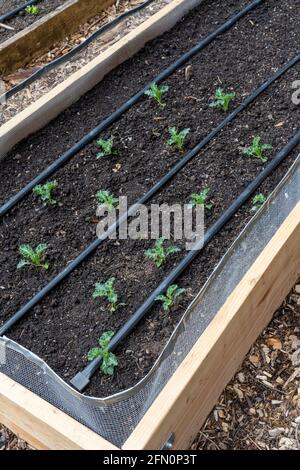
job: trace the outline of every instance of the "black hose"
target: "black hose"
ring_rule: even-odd
[[[161,73],[150,83],[145,86],[136,94],[127,101],[119,108],[91,131],[84,136],[80,141],[51,164],[21,190],[9,199],[5,204],[0,207],[0,217],[2,217],[28,194],[32,191],[34,187],[49,177],[71,159],[75,155],[98,136],[104,130],[115,122],[144,96],[145,91],[149,88],[152,83],[158,83],[166,79],[182,66],[190,59],[207,46],[217,37],[229,29],[240,19],[256,7],[261,4],[262,0],[255,0],[241,11],[236,14],[195,46],[185,53]]]
[[[141,4],[131,9],[126,11],[108,23],[103,25],[99,29],[94,32],[86,39],[78,45],[74,47],[68,52],[62,56],[55,59],[49,63],[45,65],[35,72],[30,76],[0,96],[0,102],[4,102],[11,98],[14,95],[19,92],[51,70],[68,61],[74,56],[104,33],[112,29],[122,21],[129,16],[133,15],[139,11],[145,8],[156,0],[146,0]]]
[[[27,7],[39,2],[43,0],[29,0],[29,1],[18,7],[17,7],[9,12],[6,13],[1,16],[0,17],[0,23],[3,23],[16,15]]]
[[[163,294],[178,278],[189,266],[213,238],[236,213],[240,208],[266,179],[283,161],[294,148],[300,144],[300,129],[294,136],[279,152],[275,157],[260,173],[242,192],[226,210],[222,214],[219,218],[206,232],[203,239],[199,240],[192,249],[159,285],[113,337],[109,345],[109,350],[114,351],[120,344],[132,331],[135,327],[146,315],[153,306],[158,295]],[[91,378],[98,369],[102,359],[98,357],[91,362],[83,371],[78,373],[70,382],[77,390],[82,391],[88,384]]]
[[[300,53],[292,60],[274,74],[272,78],[268,80],[256,90],[235,110],[224,119],[222,123],[189,152],[157,183],[134,204],[128,210],[117,222],[110,226],[106,232],[100,237],[95,240],[77,257],[69,263],[67,267],[56,276],[29,301],[24,305],[8,320],[0,328],[0,336],[4,335],[9,329],[23,317],[63,280],[71,273],[97,249],[101,245],[103,241],[109,238],[110,234],[114,232],[128,217],[134,215],[140,204],[145,204],[176,174],[206,145],[229,123],[273,83],[277,79],[300,60]]]

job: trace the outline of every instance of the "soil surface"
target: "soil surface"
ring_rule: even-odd
[[[191,77],[187,81],[184,67],[168,79],[169,91],[164,97],[167,106],[163,109],[146,97],[102,136],[113,136],[118,155],[98,160],[96,143],[87,146],[53,177],[59,184],[56,194],[57,206],[46,210],[35,195],[30,195],[1,221],[1,247],[0,302],[1,322],[5,321],[94,239],[97,221],[95,193],[99,190],[108,190],[116,196],[127,195],[131,204],[148,189],[182,156],[166,144],[169,127],[191,128],[185,149],[190,149],[224,118],[223,113],[209,106],[217,86],[236,93],[235,107],[251,92],[298,52],[299,25],[294,13],[295,2],[291,0],[280,2],[270,0],[243,19],[231,30],[213,43],[190,62]],[[184,243],[176,241],[183,251],[169,258],[165,266],[158,270],[143,254],[154,243],[149,240],[106,241],[98,251],[7,334],[43,358],[59,374],[67,380],[87,364],[86,355],[102,332],[109,329],[117,330],[184,255]],[[173,30],[149,44],[138,54],[106,77],[103,82],[44,129],[16,147],[0,165],[0,197],[3,202],[70,146],[176,58],[248,2],[218,2],[206,1],[183,20]],[[212,210],[206,212],[206,227],[210,226],[242,190],[264,167],[259,160],[241,155],[241,148],[249,145],[254,137],[259,134],[264,142],[272,144],[273,148],[268,154],[269,160],[295,134],[299,122],[300,107],[293,104],[291,98],[291,85],[299,76],[300,66],[295,66],[273,85],[200,153],[152,202],[187,203],[191,194],[209,186]],[[133,385],[149,371],[188,305],[230,245],[253,214],[250,200],[209,245],[178,281],[179,285],[186,288],[186,293],[171,313],[165,313],[158,303],[145,320],[117,351],[119,365],[113,378],[95,374],[87,393],[92,395],[105,396]],[[47,272],[30,268],[17,271],[18,246],[23,243],[47,243],[50,267]],[[106,302],[92,298],[95,283],[104,281],[112,276],[116,277],[116,288],[123,306],[114,314],[109,314]],[[298,153],[299,149],[258,189],[267,196],[274,189]]]
[[[5,20],[5,24],[15,29],[13,31],[0,28],[0,43],[3,42],[14,35],[18,32],[21,31],[27,27],[47,14],[66,2],[66,0],[42,0],[35,5],[38,6],[39,10],[38,14],[34,15],[29,14],[24,11],[22,11],[17,15],[6,21]],[[0,11],[0,16],[20,6],[27,2],[24,0],[4,0],[4,2],[1,2]]]

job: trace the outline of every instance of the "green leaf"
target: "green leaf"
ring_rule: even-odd
[[[101,356],[101,352],[99,348],[95,347],[96,348],[92,348],[88,353],[87,357],[89,361],[91,361],[100,356]]]
[[[23,259],[19,261],[17,265],[17,269],[20,269],[29,264],[30,264],[29,262],[24,259]]]
[[[228,111],[230,102],[236,97],[236,93],[225,93],[222,88],[218,88],[215,93],[215,101],[211,102],[209,106],[212,107],[216,107],[221,109],[225,112],[227,112]]]
[[[169,89],[170,88],[166,85],[163,85],[159,86],[155,83],[153,83],[148,90],[145,91],[145,95],[151,97],[155,99],[158,104],[162,107],[165,107],[165,105],[166,104],[162,103],[162,97]]]
[[[172,146],[172,145],[176,146],[179,150],[183,150],[184,142],[185,138],[186,138],[190,131],[189,127],[184,129],[179,132],[176,131],[178,130],[174,127],[170,127],[169,130],[170,137],[167,142],[168,145]]]

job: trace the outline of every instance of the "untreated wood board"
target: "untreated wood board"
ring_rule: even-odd
[[[104,76],[137,52],[148,42],[171,28],[191,9],[202,2],[202,0],[173,0],[172,2],[113,45],[103,53],[52,90],[2,126],[0,129],[0,158],[4,156],[10,149],[20,141],[44,126],[102,80]]]
[[[122,449],[160,449],[172,431],[175,435],[174,449],[186,449],[199,430],[226,385],[232,377],[255,340],[271,319],[273,314],[280,305],[300,275],[300,202],[282,225],[222,307],[162,391],[124,445]]]
[[[117,450],[116,447],[95,433],[28,390],[0,372],[0,422],[35,448],[41,450]]]
[[[109,6],[113,4],[115,0],[69,0],[61,6],[7,40],[0,45],[0,74],[6,75],[13,72],[19,68],[24,66],[40,55],[47,52],[54,44],[74,32],[78,26],[102,11]]]

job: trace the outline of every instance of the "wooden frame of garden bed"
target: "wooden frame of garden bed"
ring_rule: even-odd
[[[65,3],[2,43],[0,45],[0,73],[6,75],[13,72],[19,68],[24,66],[32,60],[42,54],[47,52],[54,44],[74,32],[78,26],[104,10],[113,4],[115,0],[67,0]]]
[[[0,127],[0,159],[15,145],[22,140],[43,127],[101,81],[105,75],[139,51],[146,43],[162,34],[173,27],[189,10],[200,4],[203,0],[173,0],[173,1],[114,44],[101,54],[83,67],[42,97]]]
[[[279,228],[265,248],[252,265],[183,361],[123,446],[123,450],[161,449],[171,433],[175,438],[173,449],[186,449],[196,435],[226,385],[236,371],[250,347],[268,323],[300,275],[300,201]],[[0,373],[0,421],[38,449],[101,449],[109,451],[116,450],[116,447],[4,375]]]

